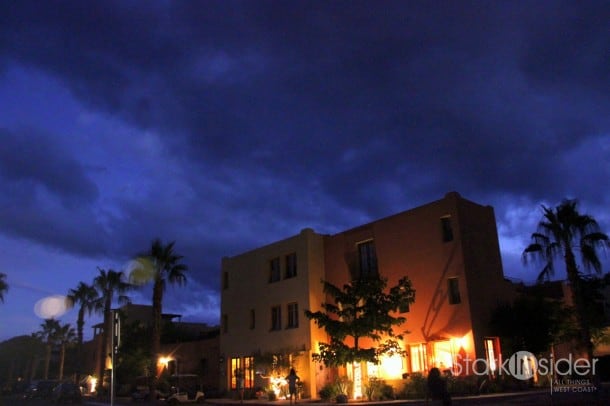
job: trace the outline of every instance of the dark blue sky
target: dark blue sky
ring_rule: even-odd
[[[0,270],[8,275],[10,290],[0,306],[0,339],[36,331],[42,320],[33,315],[34,302],[49,294],[64,294],[80,282],[92,282],[98,267],[122,270],[129,259],[148,248],[153,238],[173,241],[190,268],[187,288],[169,290],[164,310],[184,314],[184,320],[218,322],[220,259],[294,234],[309,226],[322,233],[332,233],[435,200],[454,189],[470,200],[495,207],[506,276],[533,281],[539,269],[523,267],[519,257],[541,215],[540,204],[555,205],[566,197],[579,198],[581,210],[598,218],[605,232],[610,232],[610,7],[606,1],[496,1],[492,2],[418,1],[201,1],[120,1],[1,2],[0,13]],[[149,288],[133,294],[135,303],[149,303]],[[76,311],[69,311],[61,321],[74,323]]]

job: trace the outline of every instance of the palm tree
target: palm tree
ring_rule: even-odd
[[[45,357],[44,372],[43,379],[48,379],[48,375],[52,348],[55,344],[56,334],[60,327],[59,322],[54,319],[46,319],[41,325],[41,330],[36,333],[36,337],[40,339],[44,343],[45,347]]]
[[[4,295],[7,291],[8,293],[8,285],[6,281],[6,274],[2,273],[0,273],[0,302],[4,303]]]
[[[58,379],[61,380],[63,379],[64,366],[66,347],[69,344],[75,342],[76,334],[74,328],[71,327],[69,323],[64,325],[60,325],[56,332],[55,336],[55,340],[60,346],[60,353],[59,370]]]
[[[177,255],[174,251],[175,240],[164,246],[160,239],[155,239],[152,243],[150,251],[145,256],[150,260],[153,270],[153,290],[152,305],[153,319],[151,343],[151,371],[156,371],[157,360],[160,352],[161,321],[163,296],[167,284],[175,284],[182,285],[186,283],[186,277],[184,273],[188,268],[185,264],[181,263],[183,256]],[[155,393],[155,383],[153,378],[151,383],[149,393]]]
[[[93,286],[97,289],[99,296],[95,306],[103,310],[103,331],[102,335],[100,363],[98,367],[99,377],[99,388],[103,387],[103,381],[106,363],[108,355],[107,349],[109,338],[112,333],[112,316],[111,307],[116,293],[118,295],[117,300],[122,304],[130,302],[129,298],[124,294],[133,288],[131,284],[124,282],[124,275],[122,271],[115,271],[111,269],[105,270],[98,267],[99,275],[94,279]]]
[[[67,296],[73,305],[79,304],[77,320],[77,357],[78,361],[77,374],[76,378],[78,383],[80,379],[81,368],[83,364],[83,335],[85,312],[89,315],[96,309],[96,304],[98,304],[98,291],[92,286],[80,281],[76,289],[70,289]]]
[[[597,221],[591,216],[579,213],[576,200],[566,200],[554,209],[543,206],[543,219],[539,222],[537,231],[532,234],[532,243],[523,251],[523,259],[526,264],[529,256],[541,259],[545,264],[538,277],[539,282],[550,279],[554,274],[554,260],[561,258],[565,265],[568,280],[570,284],[573,304],[580,333],[579,344],[585,349],[590,360],[593,356],[593,344],[591,340],[591,331],[584,305],[586,298],[582,293],[581,284],[583,274],[576,261],[575,251],[579,251],[584,270],[589,273],[593,271],[598,274],[601,272],[601,264],[598,254],[598,249],[609,246],[609,237],[601,232]]]

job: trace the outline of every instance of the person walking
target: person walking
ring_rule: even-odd
[[[288,383],[289,395],[290,404],[292,404],[293,397],[294,395],[294,402],[296,405],[297,399],[297,382],[301,380],[300,379],[293,368],[291,368],[289,375],[285,378]]]

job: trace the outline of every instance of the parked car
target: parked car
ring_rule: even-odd
[[[76,384],[72,383],[61,383],[52,390],[51,399],[55,404],[64,403],[82,403],[82,396],[80,386]]]
[[[131,394],[132,401],[144,401],[149,400],[149,388],[144,386],[138,386],[135,391]],[[166,399],[167,395],[158,390],[156,390],[155,397],[156,400]]]
[[[32,399],[38,398],[43,399],[50,399],[53,390],[60,382],[56,380],[40,380],[31,383],[25,393],[25,398]]]
[[[188,392],[184,391],[182,392],[177,392],[170,395],[167,399],[167,403],[171,405],[177,405],[183,403],[204,403],[205,398],[203,391],[190,391]]]
[[[175,374],[169,377],[169,383],[173,386],[169,396],[166,400],[169,405],[176,405],[184,403],[203,403],[205,399],[203,390],[201,390],[200,379],[196,374]]]

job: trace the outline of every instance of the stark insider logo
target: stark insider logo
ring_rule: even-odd
[[[552,357],[549,359],[543,358],[537,359],[530,351],[518,351],[509,358],[504,360],[499,366],[498,375],[506,374],[520,380],[527,380],[533,378],[536,373],[543,376],[550,374],[556,376],[572,376],[576,375],[583,376],[595,375],[598,359],[594,358],[592,362],[585,358],[580,358],[574,359],[571,353],[567,358],[560,358],[556,360]],[[458,374],[461,374],[465,367],[467,374],[471,372],[477,375],[486,375],[492,372],[496,372],[497,364],[495,360],[491,360],[491,364],[485,359],[477,359],[473,361],[467,358],[462,360],[456,365]]]

